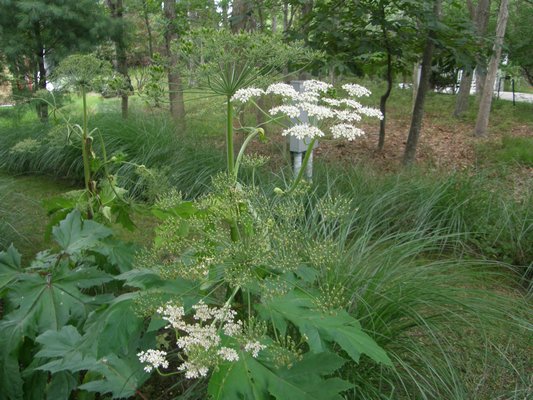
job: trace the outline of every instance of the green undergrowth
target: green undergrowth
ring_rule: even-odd
[[[533,137],[519,137],[503,136],[501,143],[487,143],[479,146],[478,151],[482,161],[491,164],[503,166],[533,167]]]
[[[103,151],[99,141],[99,134],[102,135],[108,158],[115,157],[125,161],[116,164],[111,172],[117,176],[119,185],[129,189],[131,194],[136,197],[152,199],[156,192],[177,186],[186,196],[195,196],[202,192],[209,181],[209,177],[223,166],[223,153],[212,141],[208,143],[200,137],[178,131],[176,126],[168,117],[156,114],[149,116],[142,114],[132,115],[125,121],[115,112],[101,112],[90,118],[90,126],[98,129],[95,135],[95,151],[101,155]],[[48,174],[63,179],[73,179],[81,182],[83,177],[83,165],[78,138],[69,135],[69,131],[64,123],[51,121],[45,125],[35,121],[27,124],[14,124],[3,128],[0,137],[0,167],[12,173]],[[78,122],[74,118],[71,123]]]

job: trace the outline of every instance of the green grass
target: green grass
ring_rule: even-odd
[[[496,163],[511,165],[519,165],[531,167],[533,166],[533,137],[514,137],[506,136],[503,137],[501,146],[492,146],[492,149],[488,149],[484,154],[490,160]]]
[[[44,239],[45,228],[48,222],[48,218],[45,211],[41,205],[41,200],[59,195],[71,189],[69,184],[41,177],[29,176],[22,176],[14,177],[1,173],[0,178],[0,248],[5,249],[12,243],[23,254],[25,259],[30,259],[39,251],[45,249],[48,244]]]
[[[395,369],[380,368],[363,357],[360,364],[347,363],[341,376],[355,384],[355,389],[346,394],[349,399],[456,399],[492,400],[498,398],[521,399],[529,390],[527,349],[533,337],[527,326],[527,305],[523,291],[510,280],[505,265],[478,258],[468,249],[464,203],[472,198],[469,190],[458,188],[460,181],[454,178],[434,184],[417,176],[381,179],[358,170],[347,177],[338,178],[311,194],[286,200],[273,197],[267,208],[273,215],[261,217],[274,219],[287,218],[286,225],[294,228],[313,265],[320,269],[319,288],[330,294],[329,301],[346,301],[349,310],[361,323],[364,329],[388,352],[395,364]],[[307,217],[302,220],[290,211],[307,208]],[[286,201],[286,213],[280,211],[279,202]]]

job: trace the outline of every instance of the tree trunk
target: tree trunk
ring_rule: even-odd
[[[256,27],[256,24],[253,18],[253,11],[254,9],[251,0],[234,0],[232,7],[232,14],[230,20],[230,24],[231,30],[234,34],[240,31],[254,31]]]
[[[477,36],[481,38],[485,36],[490,18],[490,8],[491,0],[479,0],[473,19],[475,24]],[[485,57],[481,54],[478,53],[476,60],[475,77],[476,75],[476,94],[479,99],[482,95],[487,72],[487,63]],[[482,41],[479,47],[484,48]]]
[[[464,68],[462,75],[459,89],[456,100],[455,108],[453,114],[454,117],[458,118],[468,110],[469,100],[470,94],[473,78],[473,71],[469,68]]]
[[[164,11],[167,27],[165,33],[165,47],[167,59],[167,68],[170,106],[170,114],[178,123],[181,129],[185,130],[185,111],[182,87],[181,75],[178,68],[178,57],[176,53],[172,51],[171,45],[173,41],[177,40],[177,35],[175,25],[176,19],[175,0],[164,1]]]
[[[378,145],[378,151],[382,151],[384,147],[385,140],[386,118],[386,104],[392,90],[393,80],[392,72],[393,67],[392,62],[392,49],[389,40],[387,31],[385,27],[385,11],[386,10],[382,9],[382,32],[384,40],[386,52],[387,52],[387,73],[386,71],[387,87],[386,92],[381,96],[380,101],[380,110],[383,116],[382,120],[380,121],[380,125]]]
[[[143,15],[144,21],[148,36],[148,45],[149,49],[150,63],[153,59],[154,54],[153,51],[153,40],[151,26],[150,24],[148,11],[147,4],[147,0],[143,0],[142,4],[143,8]]]
[[[124,29],[124,21],[123,17],[124,11],[123,0],[108,0],[107,3],[110,10],[112,18],[116,20],[118,24],[118,30],[113,40],[115,44],[116,58],[116,70],[122,75],[124,82],[120,90],[121,102],[121,108],[122,116],[124,119],[128,117],[128,110],[129,94],[132,90],[131,80],[128,74],[127,56]]]
[[[490,60],[484,85],[484,90],[481,96],[478,115],[477,117],[475,131],[474,133],[476,137],[482,137],[487,135],[487,131],[495,81],[500,60],[508,17],[508,8],[509,0],[502,0],[500,6],[496,30],[496,36],[493,49],[493,53]]]
[[[412,106],[414,110],[414,104],[415,104],[418,91],[420,77],[419,76],[419,71],[420,63],[416,62],[413,67],[412,80]]]
[[[420,135],[421,126],[424,112],[424,107],[426,94],[429,88],[430,77],[431,73],[431,66],[434,49],[434,42],[436,38],[436,31],[430,27],[422,58],[422,66],[420,80],[412,116],[411,124],[407,141],[403,158],[403,165],[411,165],[415,160],[417,146]],[[438,20],[441,12],[442,0],[434,0],[433,16]]]
[[[37,47],[36,51],[38,68],[38,82],[37,87],[42,90],[46,90],[47,80],[47,73],[45,63],[45,50],[44,45],[42,41],[41,31],[39,23],[35,23],[34,28],[34,32],[36,39],[37,43]],[[39,118],[41,122],[48,122],[48,104],[44,101],[38,101],[36,105],[36,111]]]

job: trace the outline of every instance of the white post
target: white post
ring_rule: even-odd
[[[304,156],[311,139],[301,139],[291,136],[289,138],[290,150],[293,156],[293,169],[295,176],[297,175],[300,170]],[[309,180],[312,180],[313,149],[311,149],[311,153],[309,156],[308,162],[305,173],[305,177]],[[291,119],[293,124],[304,123],[309,123],[308,113],[300,109],[300,114],[298,119]],[[303,85],[303,81],[296,80],[291,82],[291,84],[297,92],[302,93],[304,90]],[[318,140],[313,147],[314,149],[318,144]]]

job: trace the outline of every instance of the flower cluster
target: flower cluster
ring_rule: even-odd
[[[255,339],[251,339],[245,335],[242,321],[236,319],[236,312],[228,306],[218,307],[212,307],[201,301],[192,307],[194,312],[191,319],[186,320],[186,313],[184,307],[169,303],[157,310],[164,320],[170,324],[166,328],[173,328],[176,332],[177,340],[176,345],[187,359],[177,367],[178,371],[184,372],[186,379],[192,379],[206,376],[211,368],[222,362],[234,362],[240,359],[237,349],[229,347],[227,343],[223,343],[223,337],[236,339],[232,342],[237,342],[244,351],[251,354],[254,358],[258,357],[260,351],[266,347]],[[145,371],[149,372],[159,367],[168,368],[168,362],[165,358],[166,352],[155,350],[149,350],[137,354],[141,363],[146,363]]]
[[[303,83],[303,91],[299,92],[290,85],[283,83],[276,83],[271,85],[265,90],[254,88],[241,89],[235,93],[231,100],[245,103],[253,97],[257,97],[266,94],[272,94],[281,96],[282,104],[269,109],[269,114],[273,116],[285,115],[293,120],[293,126],[285,129],[281,134],[293,136],[299,139],[310,139],[325,136],[325,132],[316,125],[326,120],[331,121],[328,125],[334,138],[344,138],[351,141],[364,134],[362,130],[351,124],[361,121],[362,116],[382,119],[383,117],[379,110],[365,106],[353,99],[371,95],[370,91],[359,84],[346,84],[341,87],[351,97],[345,98],[333,98],[327,96],[334,87],[330,84],[315,80],[308,80]],[[307,116],[310,122],[300,121],[302,116]]]
[[[169,364],[165,357],[168,354],[164,351],[150,349],[145,352],[144,351],[137,354],[139,358],[140,362],[148,364],[144,368],[145,371],[149,373],[154,369],[159,367],[168,368]]]

